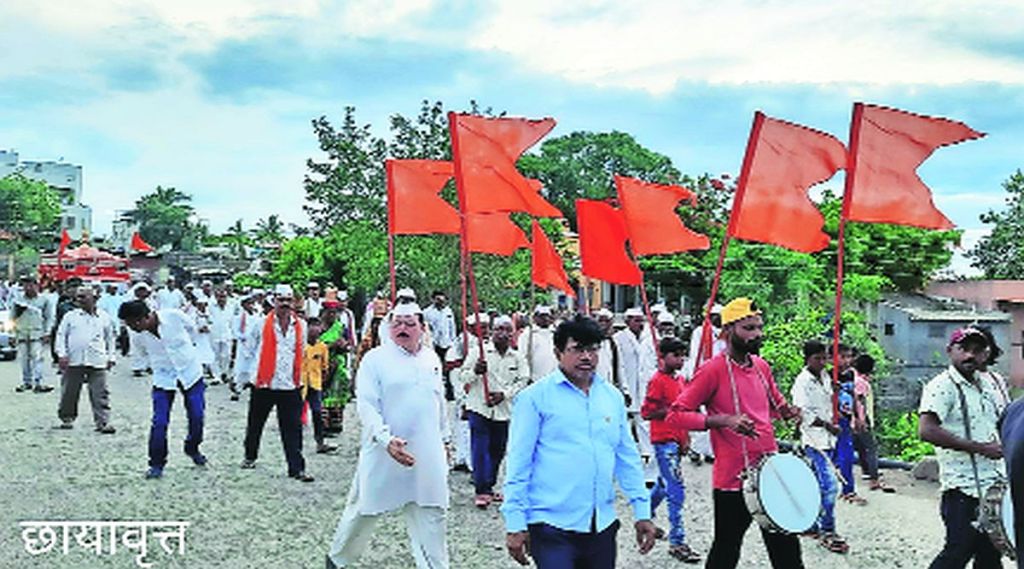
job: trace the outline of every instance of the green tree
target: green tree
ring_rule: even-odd
[[[50,243],[59,226],[59,218],[61,210],[59,193],[44,182],[29,179],[18,172],[0,179],[0,228],[9,233],[19,242],[26,245]]]
[[[257,220],[253,231],[254,237],[258,243],[265,245],[276,245],[281,244],[284,240],[284,225],[279,216],[274,213],[266,218]]]
[[[197,227],[191,220],[194,211],[191,202],[192,196],[171,187],[157,186],[156,191],[145,195],[136,201],[135,208],[128,212],[128,216],[139,225],[139,232],[143,239],[155,248],[170,245],[175,249],[183,249],[187,241],[190,246],[196,242],[193,234],[197,232]]]
[[[1024,279],[1024,175],[1019,169],[1002,184],[1007,193],[1005,210],[1000,211],[990,210],[980,216],[980,220],[987,225],[991,225],[991,232],[980,240],[966,255],[972,260],[972,266],[982,271],[986,279]]]
[[[227,245],[232,254],[237,258],[242,259],[246,258],[246,247],[252,244],[250,237],[244,228],[242,220],[238,219],[234,224],[232,224],[222,236],[222,242]]]

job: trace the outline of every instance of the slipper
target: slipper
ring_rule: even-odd
[[[687,544],[682,544],[680,545],[670,546],[668,554],[675,559],[684,563],[695,564],[701,562],[701,556],[690,548]]]
[[[884,493],[894,493],[896,492],[895,488],[886,485],[880,481],[874,481],[870,486],[870,491],[876,491],[880,490]]]
[[[474,506],[480,509],[485,509],[490,505],[491,499],[489,495],[479,494],[474,497]]]
[[[841,496],[842,499],[850,503],[855,505],[864,506],[867,504],[867,500],[860,496],[855,493],[851,493],[849,494],[845,494]]]
[[[841,554],[846,554],[849,550],[849,544],[840,536],[833,532],[821,534],[819,540],[819,544],[831,552]]]

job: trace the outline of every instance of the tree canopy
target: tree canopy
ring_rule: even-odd
[[[985,277],[991,279],[1024,279],[1024,174],[1018,170],[1003,183],[1003,188],[1007,193],[1005,209],[998,211],[990,210],[979,217],[982,222],[992,226],[990,233],[979,240],[975,247],[970,250],[967,255],[972,261],[972,266],[982,271]]]
[[[139,232],[143,239],[155,248],[170,245],[175,249],[192,250],[200,244],[206,232],[202,226],[192,221],[193,211],[192,196],[173,187],[157,186],[154,192],[144,195],[136,201],[134,209],[128,212],[128,216],[139,225]]]

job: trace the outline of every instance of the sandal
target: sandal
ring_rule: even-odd
[[[852,504],[860,506],[864,506],[867,504],[867,500],[860,496],[855,493],[849,493],[841,496],[842,499]]]
[[[834,532],[829,532],[827,533],[823,533],[819,538],[819,544],[831,552],[839,554],[846,554],[849,550],[849,544],[844,539]]]
[[[896,492],[895,488],[886,485],[879,480],[873,480],[870,485],[870,491],[876,491],[880,490],[884,493],[894,493]]]
[[[479,509],[486,509],[490,505],[491,501],[491,495],[479,494],[474,497],[474,506]]]
[[[668,554],[673,558],[684,563],[695,564],[701,562],[701,556],[690,548],[687,544],[669,546]]]

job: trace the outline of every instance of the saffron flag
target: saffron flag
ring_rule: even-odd
[[[495,254],[505,256],[510,256],[518,249],[531,246],[522,230],[509,218],[509,214],[504,212],[490,212],[488,213],[472,213],[466,214],[466,233],[467,247],[470,252]]]
[[[832,177],[837,171],[846,166],[846,150],[842,142],[834,136],[796,124],[771,118],[757,111],[755,117],[733,206],[728,232],[731,237],[772,244],[802,252],[820,251],[828,245],[829,237],[822,230],[825,219],[807,194],[809,188]]]
[[[935,229],[951,229],[954,224],[935,207],[930,191],[916,174],[916,169],[937,148],[985,136],[962,123],[942,118],[929,117],[885,107],[856,103],[854,107],[850,146],[850,176],[845,197],[844,212],[846,219],[853,221],[888,223]]]
[[[63,254],[68,246],[72,242],[71,238],[66,229],[62,229],[61,237],[58,249],[58,254]]]
[[[139,232],[134,232],[131,239],[130,249],[141,252],[150,252],[154,249],[148,243],[143,240]]]
[[[642,274],[639,268],[629,255],[626,249],[628,234],[625,221],[620,211],[605,202],[591,200],[576,200],[581,266],[581,271],[584,275],[614,284],[637,285],[641,284]]]
[[[516,118],[488,118],[472,115],[449,113],[453,160],[460,189],[461,209],[466,212],[525,212],[537,217],[561,217],[560,211],[539,195],[540,181],[525,178],[516,168],[516,162],[523,152],[545,136],[556,125],[553,119],[532,120]]]
[[[453,164],[448,161],[424,160],[387,160],[386,164],[389,232],[394,235],[405,234],[458,234],[460,230],[460,221],[458,211],[438,194],[453,175]]]
[[[639,255],[664,254],[697,249],[703,250],[708,248],[710,243],[707,237],[691,230],[684,225],[675,211],[678,203],[684,199],[696,203],[696,196],[688,190],[679,186],[650,183],[631,178],[614,176],[622,212],[628,231],[634,254]]]
[[[565,292],[568,296],[575,297],[575,293],[569,283],[562,259],[536,220],[532,220],[532,246],[531,277],[534,284],[542,288],[553,287]]]

